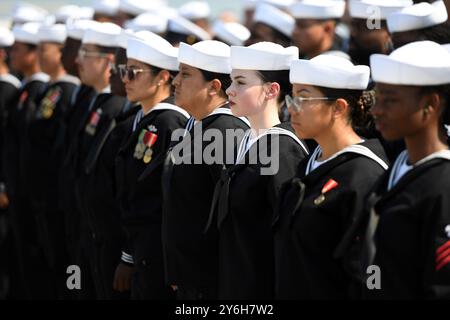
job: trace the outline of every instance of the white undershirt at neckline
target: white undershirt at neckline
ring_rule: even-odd
[[[322,154],[322,150],[320,148],[320,150],[315,157],[316,158],[312,161],[310,171],[312,171],[319,167],[320,166],[332,160],[341,154],[346,152],[350,146],[349,146],[327,158],[321,161],[317,160]],[[359,142],[355,144],[360,144],[366,141],[363,139]]]

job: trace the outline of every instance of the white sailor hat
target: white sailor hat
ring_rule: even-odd
[[[346,52],[339,50],[331,50],[321,53],[324,55],[332,55],[340,57],[345,59],[349,61],[351,61],[351,57]]]
[[[44,9],[36,6],[30,5],[26,4],[28,5],[18,5],[13,12],[13,19],[12,19],[15,24],[18,24],[30,22],[44,22],[48,14],[48,12]]]
[[[294,18],[299,19],[339,19],[344,15],[346,4],[344,0],[303,0],[295,3],[290,7],[290,11]]]
[[[450,43],[448,44],[441,45],[450,53]]]
[[[231,65],[232,69],[267,71],[289,70],[292,61],[299,58],[299,51],[297,47],[289,47],[285,48],[278,44],[270,42],[260,42],[247,47],[239,46],[231,46]]]
[[[230,47],[223,42],[212,40],[205,40],[192,45],[189,45],[185,43],[180,43],[178,58],[179,63],[183,63],[199,69],[217,73],[228,74],[231,72],[230,55]]]
[[[79,8],[79,13],[77,19],[93,19],[95,11],[94,10],[92,7],[84,6]]]
[[[4,27],[0,27],[0,47],[9,47],[13,45],[14,41],[15,41],[13,32],[10,30]]]
[[[261,4],[256,7],[253,19],[254,23],[263,23],[277,30],[290,38],[295,26],[295,19],[289,14],[273,6],[265,4]]]
[[[208,40],[211,38],[208,32],[203,29],[197,25],[186,19],[180,16],[174,16],[169,18],[168,26],[168,30],[172,32],[188,35],[192,35],[201,40]]]
[[[168,70],[177,71],[178,69],[178,49],[174,47],[167,41],[163,38],[155,34],[148,31],[141,31],[138,38],[128,40],[127,55],[128,59],[134,59],[159,68]]]
[[[427,28],[446,22],[448,18],[448,15],[444,1],[439,0],[431,4],[427,2],[419,3],[402,9],[396,12],[389,14],[387,18],[387,23],[388,29],[391,33],[408,31]]]
[[[57,24],[58,23],[66,23],[67,20],[72,19],[78,19],[81,13],[81,9],[79,6],[75,5],[65,5],[57,9],[54,15]]]
[[[121,27],[115,24],[108,22],[101,23],[97,22],[88,27],[85,32],[82,39],[82,44],[91,44],[108,47],[118,47],[117,37],[121,32]]]
[[[64,44],[65,41],[67,36],[66,26],[63,24],[54,24],[52,25],[42,25],[39,29],[38,34],[38,38],[39,42],[52,42],[60,44]]]
[[[19,3],[14,6],[12,13],[12,20],[14,24],[21,24],[29,22],[37,22],[44,23],[49,13],[47,10],[38,6],[26,3]]]
[[[95,13],[107,16],[112,17],[116,15],[119,9],[119,0],[94,0],[92,4],[92,8],[93,8]]]
[[[146,32],[148,31],[144,31],[138,32],[137,33],[132,30],[128,29],[123,29],[122,28],[121,33],[117,38],[116,42],[118,43],[118,47],[119,47],[126,50],[128,45],[129,40],[134,39],[139,39],[146,35],[146,34],[139,36],[139,33]]]
[[[297,1],[295,0],[262,0],[256,2],[268,4],[283,10],[288,10],[290,6],[294,4]]]
[[[159,6],[163,3],[161,1],[157,1],[153,0],[154,1],[132,0],[120,0],[119,7],[119,11],[121,11],[134,16],[144,13],[148,11],[152,11],[152,7]]]
[[[226,43],[230,45],[237,45],[235,46],[243,45],[246,40],[250,37],[251,33],[246,27],[241,24],[234,22],[227,22],[227,23],[217,20],[214,24],[212,30],[216,38],[217,38]]]
[[[370,56],[370,62],[373,80],[376,82],[386,83],[396,85],[429,86],[446,84],[450,84],[450,54],[443,46],[431,41],[416,41],[403,46],[393,51],[390,55],[374,54]]]
[[[209,18],[211,11],[209,4],[205,1],[190,1],[181,6],[178,10],[179,14],[185,18],[192,21],[194,20],[205,19]]]
[[[373,19],[377,18],[382,20],[386,19],[388,15],[403,8],[413,5],[413,0],[350,0],[349,5],[350,16],[353,18],[364,19]]]
[[[31,22],[20,25],[15,25],[12,30],[14,35],[15,39],[16,42],[20,42],[37,45],[39,41],[38,34],[39,30],[42,25],[41,23],[34,22]]]
[[[156,12],[146,12],[125,23],[125,28],[134,30],[135,31],[147,30],[158,34],[162,34],[166,32],[168,23],[168,18],[160,14],[156,14]]]
[[[258,1],[256,0],[242,0],[242,5],[244,9],[249,10],[254,9],[256,6]]]
[[[360,65],[353,65],[353,63],[346,59],[335,55],[328,55],[322,54],[309,60],[296,60],[292,62],[290,72],[290,81],[291,83],[311,85],[338,89],[365,90],[368,86],[370,75],[370,69],[368,66]]]
[[[67,32],[67,36],[73,39],[79,40],[81,41],[83,37],[85,32],[89,27],[90,26],[96,23],[98,23],[92,20],[83,19],[79,19],[81,20],[68,21],[66,25]]]

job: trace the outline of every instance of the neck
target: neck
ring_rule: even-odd
[[[50,78],[50,82],[53,82],[57,80],[63,76],[65,76],[67,74],[63,67],[58,67],[54,72],[50,73],[49,74]]]
[[[100,81],[93,85],[93,87],[95,90],[97,94],[101,93],[102,91],[110,85],[108,80],[100,79],[103,81]]]
[[[280,124],[278,112],[278,107],[276,103],[269,103],[264,109],[264,111],[254,115],[248,117],[252,130],[258,135],[259,130],[265,130],[275,126],[276,125]]]
[[[41,72],[41,70],[37,63],[26,70],[23,71],[24,77],[26,79],[37,73]]]
[[[321,160],[325,160],[329,158],[338,152],[345,148],[349,146],[360,142],[361,138],[356,134],[351,126],[344,126],[337,130],[333,128],[328,132],[326,132],[317,137],[314,138],[320,146],[322,150]]]
[[[0,75],[5,75],[9,73],[9,69],[7,65],[2,63],[1,65],[0,63]]]
[[[170,94],[169,90],[163,90],[165,89],[158,90],[162,87],[159,87],[157,92],[152,96],[140,102],[144,114],[146,114],[157,104],[166,99],[170,96]]]
[[[331,49],[333,45],[333,39],[331,38],[325,38],[316,49],[311,51],[307,53],[307,57],[310,59],[315,57]]]
[[[409,157],[410,164],[414,164],[420,160],[436,152],[448,149],[448,146],[446,142],[444,137],[440,136],[437,126],[435,126],[432,128],[426,129],[411,136],[405,137],[405,141]]]
[[[196,120],[201,120],[208,116],[210,114],[216,109],[227,102],[227,100],[223,98],[219,97],[214,97],[210,99],[210,100],[206,105],[206,107],[204,108],[194,115],[193,115]]]

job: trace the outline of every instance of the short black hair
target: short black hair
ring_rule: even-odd
[[[280,104],[284,102],[285,96],[291,94],[292,90],[292,85],[289,79],[289,70],[278,70],[274,71],[257,71],[259,78],[264,82],[277,82],[280,86],[280,94],[277,101]]]
[[[172,95],[174,91],[174,87],[172,83],[173,78],[177,75],[177,73],[179,72],[166,69],[160,68],[156,66],[151,65],[146,63],[143,63],[151,70],[151,74],[155,76],[164,70],[168,71],[170,75],[170,78],[168,82],[166,84],[170,86],[170,90],[171,94]]]
[[[433,41],[439,44],[445,44],[450,43],[450,21],[449,23],[448,21],[441,24],[430,27],[424,29],[418,30],[419,34],[421,35],[420,39],[422,40],[426,40]]]
[[[24,43],[26,47],[27,47],[29,51],[37,50],[37,47],[39,47],[35,44],[28,43]]]
[[[98,45],[95,45],[100,49],[98,50],[102,53],[113,54],[114,56],[117,49],[117,47],[110,47]]]
[[[420,94],[423,95],[433,93],[437,93],[443,101],[442,106],[443,107],[441,111],[440,118],[440,123],[443,130],[444,128],[444,124],[449,126],[450,122],[450,85],[438,85],[436,86],[427,86],[421,87]]]
[[[221,83],[221,92],[222,96],[227,97],[227,95],[225,92],[227,88],[231,85],[231,79],[229,74],[219,73],[208,71],[201,69],[199,69],[205,81],[211,81],[215,79],[219,80]]]

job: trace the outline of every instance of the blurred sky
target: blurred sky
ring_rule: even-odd
[[[5,24],[8,20],[13,7],[16,2],[24,2],[34,4],[42,7],[46,9],[51,12],[55,12],[55,9],[65,4],[75,4],[81,6],[90,5],[92,2],[92,0],[28,0],[24,1],[10,0],[0,0],[0,16],[1,24]],[[236,13],[238,18],[241,18],[241,0],[208,0],[207,2],[210,4],[214,17],[219,13],[225,10],[230,10]],[[168,0],[169,4],[172,6],[177,7],[184,3],[189,2],[185,0]],[[150,0],[141,0],[144,1],[152,1]]]

